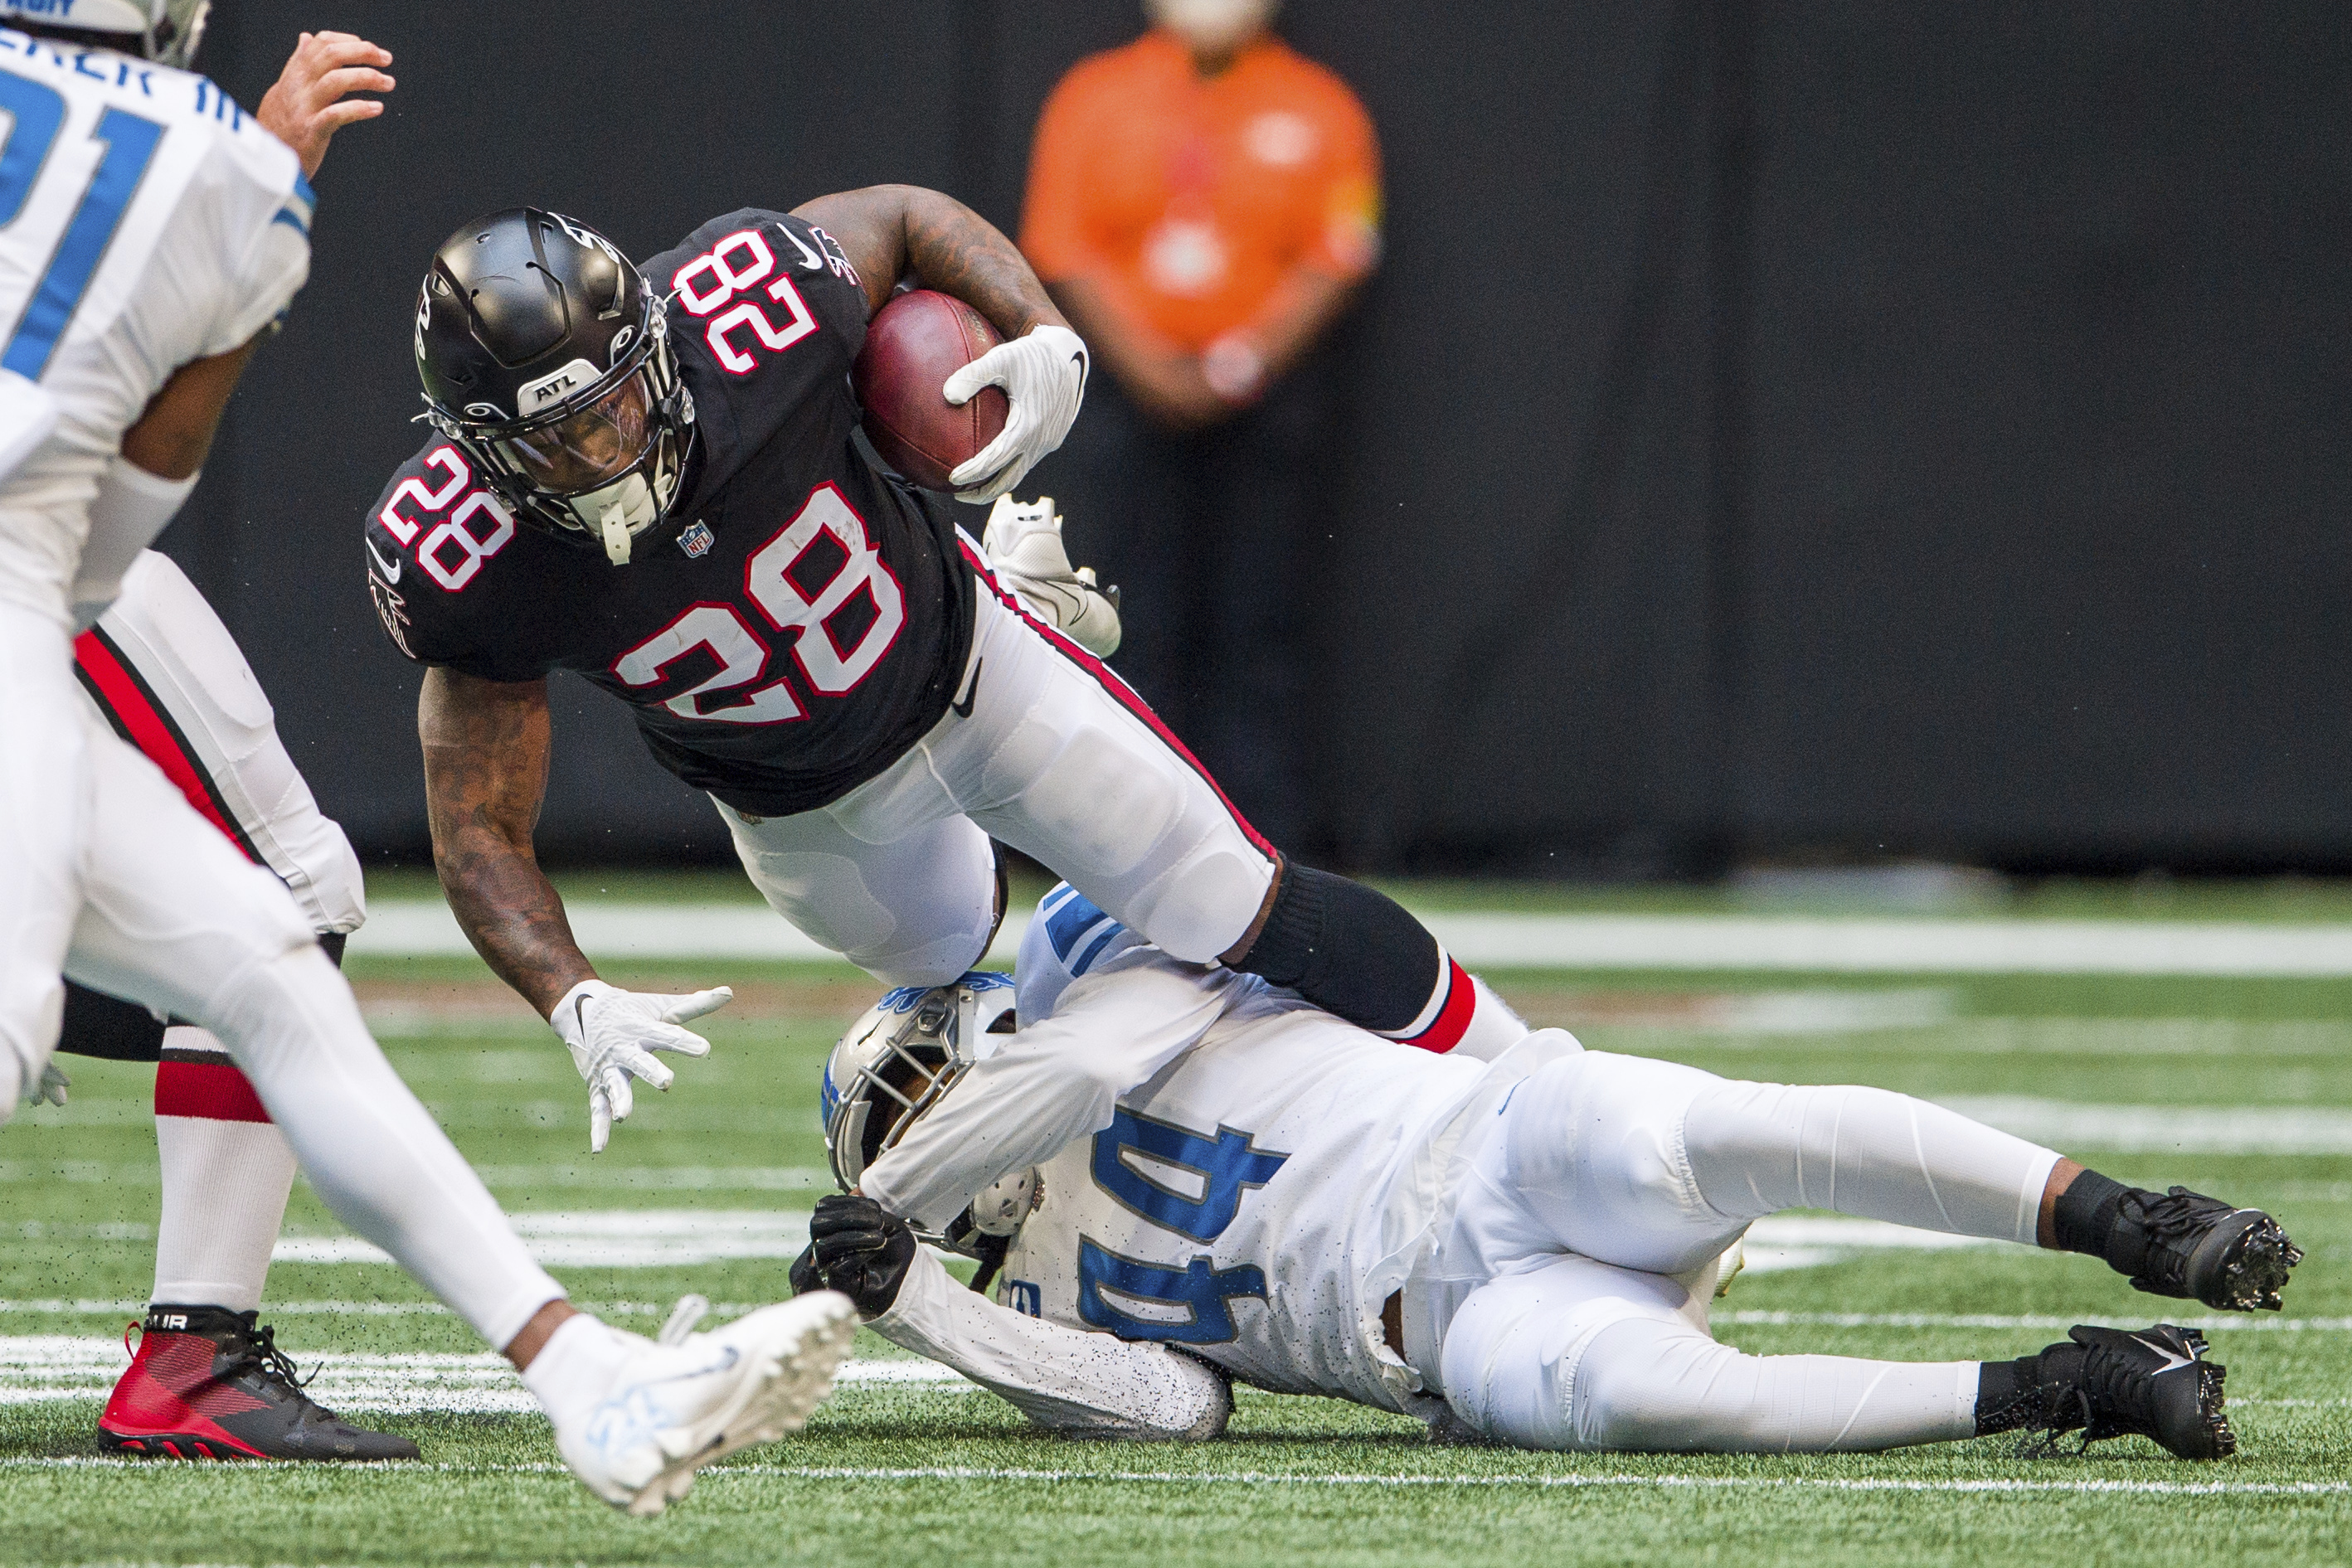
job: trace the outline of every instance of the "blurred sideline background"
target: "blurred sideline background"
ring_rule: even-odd
[[[1349,388],[1326,551],[1295,587],[1316,654],[1313,828],[1298,850],[1355,871],[1625,880],[1927,858],[2022,873],[2352,869],[2342,486],[2351,426],[2345,313],[2352,229],[2352,14],[2312,2],[2230,13],[2173,0],[1909,11],[1853,3],[1407,5],[1392,0],[1291,0],[1281,32],[1348,80],[1378,123],[1386,171],[1385,264],[1336,341]],[[375,870],[426,852],[410,668],[377,630],[361,578],[361,515],[417,438],[409,338],[415,284],[434,245],[473,214],[529,201],[578,213],[642,258],[712,214],[889,179],[942,187],[1013,231],[1037,109],[1068,66],[1140,30],[1125,0],[891,0],[863,4],[438,7],[247,0],[225,9],[206,61],[250,105],[302,26],[360,31],[393,49],[400,85],[386,119],[340,140],[320,183],[314,282],[248,378],[197,499],[168,541],[249,653],[299,765]],[[542,852],[566,864],[725,862],[715,814],[645,758],[619,706],[564,681]]]

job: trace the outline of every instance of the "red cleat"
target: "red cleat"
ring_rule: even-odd
[[[256,1458],[354,1461],[417,1458],[419,1450],[407,1439],[352,1427],[309,1399],[295,1378],[295,1364],[275,1346],[272,1327],[257,1325],[257,1312],[236,1313],[215,1306],[152,1306],[131,1362],[112,1392],[99,1425],[101,1446],[121,1453],[184,1458]]]

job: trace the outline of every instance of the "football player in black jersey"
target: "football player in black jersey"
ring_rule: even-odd
[[[406,656],[428,665],[419,716],[436,864],[451,906],[480,953],[562,1034],[591,1089],[592,1148],[630,1108],[632,1077],[666,1088],[673,1074],[649,1051],[707,1051],[682,1024],[728,998],[635,996],[598,980],[532,851],[548,764],[547,674],[568,668],[628,704],[655,758],[716,801],[749,873],[773,907],[806,934],[892,986],[937,986],[978,962],[1003,910],[991,835],[1031,855],[1174,956],[1253,971],[1365,1028],[1432,1050],[1499,1051],[1521,1028],[1393,901],[1348,880],[1287,862],[1238,815],[1193,758],[1119,679],[1010,591],[936,496],[914,488],[867,456],[847,375],[871,318],[903,280],[956,295],[991,320],[1006,340],[948,381],[950,402],[998,383],[1011,402],[1004,435],[953,475],[968,502],[1002,497],[1066,433],[1083,391],[1087,353],[1013,244],[958,202],[926,189],[887,185],[823,197],[787,213],[748,208],[710,220],[641,269],[590,226],[538,208],[503,211],[460,228],[438,250],[417,300],[415,347],[432,436],[389,483],[366,523],[371,587],[384,629]]]

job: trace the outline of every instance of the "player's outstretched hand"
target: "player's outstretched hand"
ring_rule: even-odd
[[[349,98],[353,92],[390,92],[395,80],[382,68],[392,64],[393,55],[373,43],[344,32],[302,33],[278,81],[265,93],[257,116],[263,127],[297,152],[306,178],[315,177],[333,133],[347,124],[381,115],[385,109],[381,99]]]
[[[696,1058],[709,1054],[709,1042],[678,1025],[719,1009],[733,998],[730,988],[721,987],[684,996],[632,993],[593,978],[573,986],[558,1003],[549,1020],[562,1038],[590,1091],[591,1153],[605,1149],[613,1123],[627,1118],[634,1107],[632,1078],[666,1091],[674,1080],[674,1071],[650,1053],[662,1051]]]
[[[916,1256],[917,1245],[909,1225],[884,1210],[877,1201],[862,1196],[835,1194],[820,1199],[810,1224],[811,1243],[793,1266],[789,1279],[796,1295],[821,1289],[836,1290],[850,1297],[862,1316],[869,1320],[888,1312]]]
[[[1088,367],[1088,350],[1076,333],[1062,326],[1039,325],[1019,339],[1002,343],[951,374],[941,388],[947,402],[960,407],[989,384],[1003,387],[1010,405],[1005,423],[998,437],[950,474],[959,500],[983,505],[1015,488],[1034,465],[1061,445],[1079,412]]]

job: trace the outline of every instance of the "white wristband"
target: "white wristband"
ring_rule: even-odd
[[[105,468],[89,508],[89,534],[71,595],[78,631],[87,629],[120,594],[122,578],[138,558],[171,521],[201,476],[200,473],[177,481],[161,478],[117,455]]]

